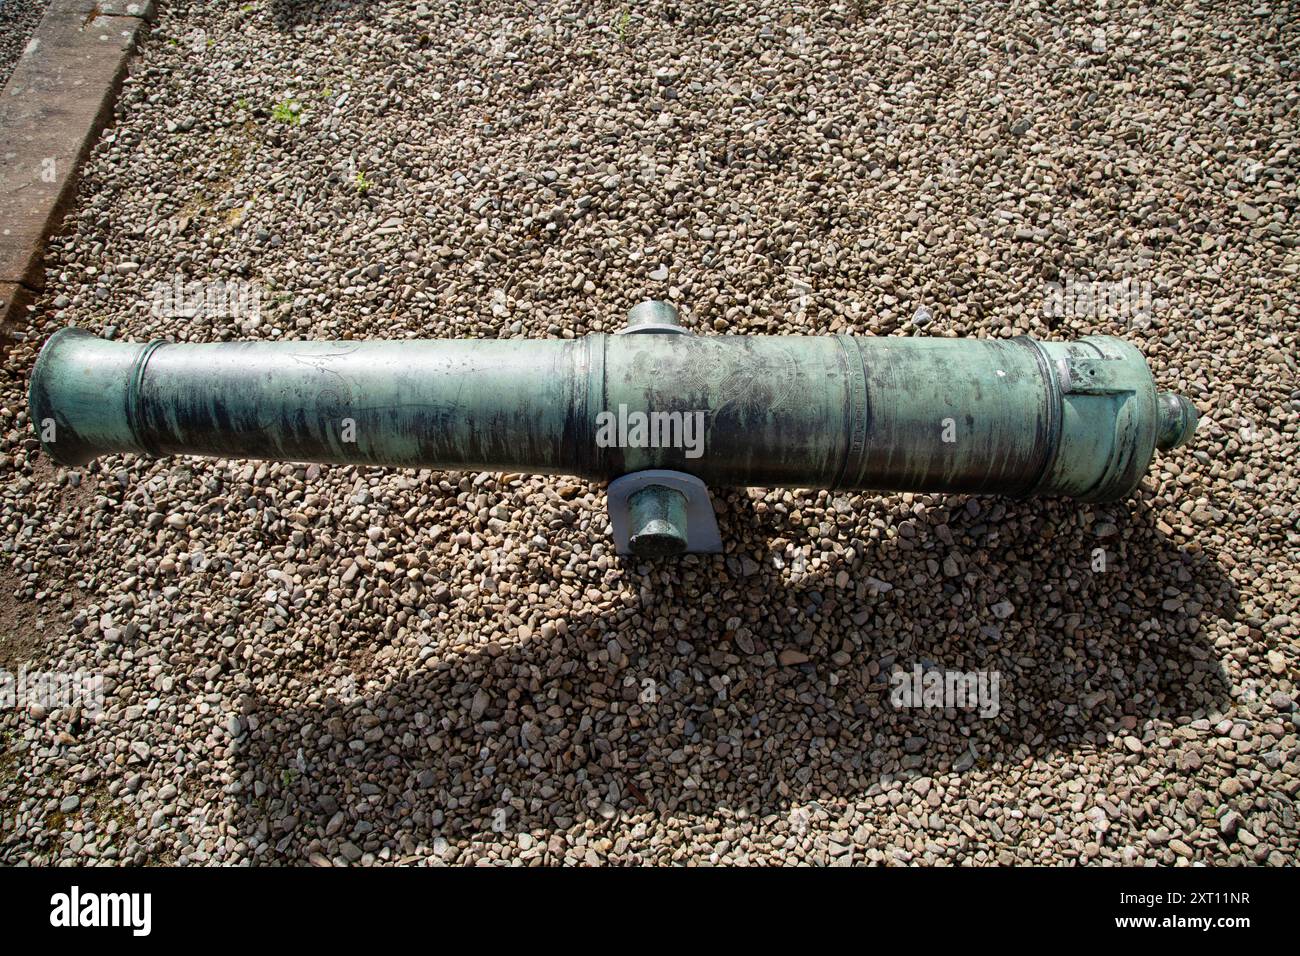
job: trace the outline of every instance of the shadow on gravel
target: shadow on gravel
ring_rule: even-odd
[[[233,761],[243,790],[234,797],[243,832],[268,846],[263,862],[302,862],[315,850],[332,856],[343,839],[364,853],[386,848],[397,859],[445,839],[512,840],[525,831],[545,847],[551,835],[586,819],[613,836],[626,835],[638,813],[677,817],[788,814],[795,804],[860,800],[877,783],[1014,766],[1038,758],[1117,746],[1105,738],[1151,718],[1181,724],[1226,707],[1229,687],[1206,631],[1213,620],[1234,620],[1238,596],[1211,556],[1184,549],[1159,532],[1147,507],[1115,508],[1110,527],[1085,526],[1068,504],[980,499],[979,513],[957,495],[914,519],[910,537],[857,543],[857,560],[794,580],[767,556],[755,566],[730,557],[627,574],[621,586],[626,605],[605,618],[569,619],[567,635],[519,640],[452,659],[432,658],[426,670],[348,703],[328,697],[320,706],[288,711],[252,699],[244,710],[256,718]],[[972,710],[900,709],[891,702],[890,674],[916,667],[999,672],[1000,710],[988,720]],[[779,514],[755,514],[743,493],[733,493],[721,518],[724,540],[741,532],[777,542],[792,538]],[[693,587],[714,595],[720,606],[704,615],[679,596]],[[848,530],[830,538],[848,544],[867,524],[842,514]],[[791,648],[809,657],[805,663],[782,667],[776,655]],[[1110,561],[1104,576],[1091,569],[1099,545]],[[612,663],[605,648],[620,637],[623,653]],[[1042,561],[1044,540],[1055,558]]]

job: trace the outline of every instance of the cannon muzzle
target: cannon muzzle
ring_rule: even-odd
[[[671,306],[649,302],[634,310],[626,330],[565,340],[292,341],[195,344],[113,342],[70,327],[51,336],[37,360],[30,387],[31,414],[46,453],[57,462],[77,466],[103,454],[193,455],[468,470],[567,473],[606,481],[658,470],[717,485],[928,491],[1067,496],[1090,502],[1124,498],[1140,483],[1156,448],[1169,449],[1190,440],[1198,415],[1188,399],[1159,391],[1138,349],[1114,337],[1090,337],[1069,343],[912,337],[694,336],[681,327]],[[672,550],[672,516],[681,510],[656,494],[654,548]]]

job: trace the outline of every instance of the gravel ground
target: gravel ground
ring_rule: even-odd
[[[0,665],[104,673],[106,710],[14,708],[0,714],[0,862],[267,863],[1295,863],[1297,847],[1300,524],[1296,293],[1297,37],[1285,3],[1207,6],[894,3],[268,3],[167,5],[85,174],[74,223],[50,251],[49,290],[3,366]],[[1135,499],[1114,507],[948,496],[737,490],[720,496],[726,556],[626,567],[611,554],[602,488],[566,479],[116,456],[74,472],[41,458],[25,415],[25,383],[40,339],[68,322],[131,339],[577,335],[613,327],[643,297],[671,297],[697,330],[737,333],[1125,336],[1145,350],[1161,386],[1191,396],[1205,418],[1193,445],[1159,458]],[[893,707],[890,674],[918,666],[999,674],[997,715]],[[262,315],[166,317],[149,310],[153,288],[174,278],[259,284]],[[1131,281],[1149,290],[1150,309],[1043,308],[1055,284]]]
[[[48,6],[47,0],[0,0],[0,89],[6,84],[12,73],[15,64],[23,52],[31,36]]]

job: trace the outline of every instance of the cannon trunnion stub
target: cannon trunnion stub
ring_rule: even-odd
[[[1189,400],[1158,390],[1138,349],[1113,337],[1088,337],[1072,343],[899,337],[694,336],[683,329],[669,304],[645,303],[633,310],[625,334],[594,334],[571,340],[421,340],[350,342],[120,343],[71,328],[54,333],[36,361],[30,388],[31,415],[46,454],[60,463],[77,466],[103,454],[195,455],[462,470],[565,473],[608,482],[651,470],[671,471],[700,485],[646,484],[618,500],[627,513],[614,523],[621,549],[647,554],[718,549],[715,532],[692,536],[690,527],[704,484],[1069,496],[1086,502],[1121,499],[1136,489],[1157,448],[1169,449],[1191,439],[1197,414]]]

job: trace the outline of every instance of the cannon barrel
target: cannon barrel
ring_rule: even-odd
[[[1159,391],[1138,349],[1114,337],[1090,337],[1069,343],[915,337],[694,336],[681,329],[671,308],[656,304],[624,331],[680,334],[592,334],[572,339],[227,342],[208,344],[115,342],[70,327],[53,334],[37,359],[30,386],[31,414],[46,453],[61,464],[80,465],[102,454],[190,455],[489,471],[564,473],[609,480],[649,469],[668,469],[717,485],[1061,495],[1089,501],[1120,499],[1136,489],[1157,448],[1171,448],[1191,438],[1197,412],[1187,399]]]

